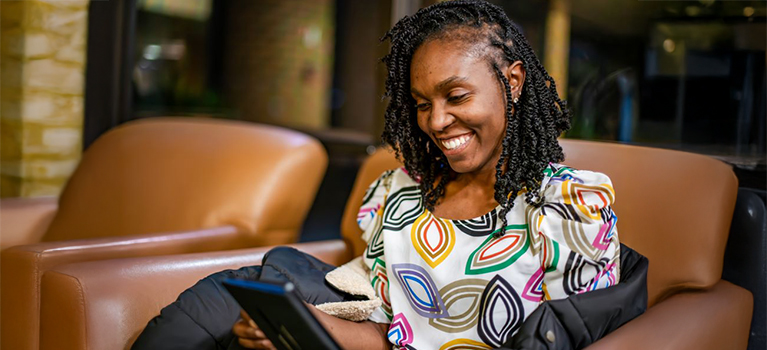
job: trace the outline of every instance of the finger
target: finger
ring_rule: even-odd
[[[233,325],[232,331],[235,335],[241,338],[254,338],[254,328],[250,326],[245,320],[240,320]]]
[[[256,340],[266,339],[267,337],[263,331],[256,327],[252,327],[247,323],[243,320],[239,320],[234,326],[232,331],[236,336],[240,338],[244,338]]]
[[[243,310],[241,308],[240,312],[241,318],[245,320],[252,320],[248,314]]]
[[[265,339],[267,338],[264,332],[257,328],[253,329],[252,330],[252,335],[256,338],[261,339]]]
[[[260,344],[265,348],[263,349],[276,350],[276,347],[272,344],[270,340],[266,339],[261,341],[260,340]]]
[[[270,341],[265,339],[263,340],[255,340],[240,338],[238,339],[239,344],[246,348],[255,349],[262,349],[277,350]]]
[[[264,348],[261,344],[254,340],[241,338],[238,338],[238,342],[242,347],[250,349],[264,349]]]
[[[251,327],[258,328],[257,324],[253,321],[245,311],[241,309],[240,312],[241,318],[249,323]]]

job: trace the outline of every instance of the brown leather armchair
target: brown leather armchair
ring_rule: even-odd
[[[297,241],[302,224],[326,169],[327,156],[319,142],[307,135],[281,128],[242,122],[194,118],[155,118],[128,123],[110,131],[96,141],[84,154],[81,162],[58,199],[5,199],[1,201],[3,248],[10,244],[17,246],[2,250],[2,301],[2,349],[37,349],[39,338],[40,279],[48,269],[66,263],[126,257],[200,252],[290,243]]]
[[[562,144],[568,157],[564,163],[574,167],[605,172],[612,178],[618,196],[614,209],[619,217],[618,223],[621,240],[649,258],[650,264],[648,279],[649,307],[647,312],[591,346],[595,349],[746,349],[753,298],[749,292],[721,279],[723,255],[737,189],[737,181],[729,166],[708,157],[680,152],[615,144],[565,140]],[[41,345],[43,349],[127,349],[149,320],[197,280],[214,271],[259,263],[266,248],[224,252],[102,261],[61,266],[45,274],[43,284]],[[397,167],[398,163],[389,153],[379,151],[368,159],[360,170],[345,211],[342,226],[343,239],[295,245],[333,265],[342,263],[362,253],[364,246],[355,222],[358,207],[365,189],[383,170]]]

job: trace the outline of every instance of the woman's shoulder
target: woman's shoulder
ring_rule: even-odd
[[[366,230],[379,214],[391,194],[396,193],[403,189],[407,189],[408,191],[420,193],[420,188],[416,179],[413,179],[403,167],[385,171],[370,184],[364,196],[358,213],[357,222],[362,229]]]
[[[544,179],[542,182],[542,191],[545,202],[556,202],[566,204],[583,205],[605,207],[614,203],[615,197],[615,193],[612,182],[608,175],[600,172],[588,170],[578,169],[562,164],[555,164],[551,163],[544,171]]]
[[[418,186],[419,180],[418,178],[413,178],[404,167],[384,171],[369,187],[369,191],[379,187],[384,187],[387,192],[401,188],[406,187]]]
[[[604,183],[612,183],[608,175],[601,172],[584,169],[580,169],[564,164],[554,163],[550,163],[544,170],[544,177],[563,180],[574,180],[580,183],[593,183],[597,184]]]

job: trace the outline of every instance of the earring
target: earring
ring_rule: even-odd
[[[425,145],[426,151],[427,155],[430,152],[429,145],[430,142],[428,141],[427,140]]]
[[[519,100],[519,95],[515,96],[514,96],[512,100],[512,115],[516,115],[517,113],[517,109],[519,108],[518,104]]]

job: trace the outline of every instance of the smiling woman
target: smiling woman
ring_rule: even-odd
[[[403,169],[388,171],[370,186],[360,210],[359,223],[368,246],[361,261],[381,303],[363,323],[346,323],[318,314],[334,336],[347,348],[387,348],[389,342],[398,348],[443,349],[481,349],[515,345],[513,338],[525,321],[544,300],[558,299],[614,285],[619,282],[620,246],[615,226],[616,217],[611,208],[614,196],[610,179],[603,174],[576,170],[556,164],[564,158],[556,137],[569,127],[569,114],[565,102],[558,98],[555,85],[517,28],[499,8],[482,1],[457,1],[435,4],[399,21],[384,37],[391,40],[391,51],[384,59],[389,73],[385,90],[389,100],[383,137],[405,165]],[[248,345],[271,347],[268,341],[247,334],[263,335],[243,321],[234,330]]]
[[[544,169],[550,164],[565,159],[556,138],[570,126],[570,115],[565,102],[558,97],[555,83],[543,67],[517,26],[496,6],[476,1],[452,1],[434,5],[400,21],[386,36],[392,43],[391,53],[384,58],[389,74],[386,85],[390,102],[386,112],[386,124],[383,139],[393,147],[411,175],[422,179],[420,184],[425,206],[449,217],[466,218],[500,203],[502,222],[506,224],[505,215],[513,205],[513,199],[524,190],[527,204],[540,204],[542,200],[539,191]],[[457,201],[462,202],[474,198],[480,200],[463,207],[476,208],[476,212],[452,213],[448,209],[453,193],[458,194]],[[485,199],[462,195],[466,191],[484,193]],[[483,189],[494,188],[491,192],[472,189],[474,184]]]
[[[625,276],[620,276],[621,249],[616,228],[617,217],[611,208],[615,197],[610,179],[604,174],[557,165],[565,158],[556,138],[570,126],[566,103],[558,97],[554,83],[515,24],[499,8],[483,1],[458,0],[437,3],[399,21],[384,37],[391,41],[391,52],[384,58],[388,71],[385,94],[389,98],[383,140],[393,148],[405,168],[386,171],[367,189],[358,218],[367,246],[360,263],[381,302],[361,324],[316,314],[344,348],[377,348],[442,349],[530,348],[529,340],[539,338],[535,324],[522,325],[545,301],[565,298],[617,285]],[[603,305],[588,305],[556,322],[572,333],[586,334],[584,323],[595,323],[602,335],[640,313],[645,307],[642,297],[626,301],[617,296]],[[234,329],[242,341],[255,347],[271,348],[272,344],[244,320]],[[545,343],[573,337],[547,332]],[[568,348],[565,342],[555,348]]]
[[[383,137],[404,164],[404,168],[384,173],[369,189],[361,210],[367,213],[360,221],[368,247],[363,260],[371,272],[386,269],[389,282],[380,297],[386,302],[368,318],[375,323],[389,324],[388,341],[401,348],[438,349],[515,347],[513,337],[541,302],[612,286],[619,282],[620,248],[612,205],[614,195],[610,179],[603,174],[576,170],[556,164],[565,158],[556,138],[569,127],[569,112],[564,101],[558,97],[555,85],[514,23],[497,7],[482,1],[456,1],[441,2],[400,21],[386,36],[392,43],[391,53],[384,58],[388,68],[386,125]]]

